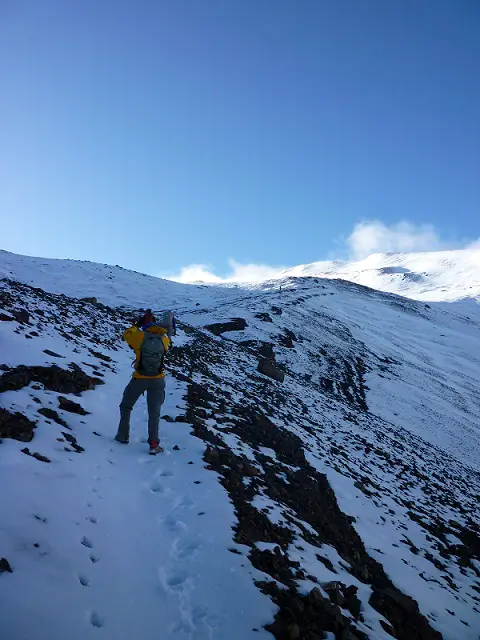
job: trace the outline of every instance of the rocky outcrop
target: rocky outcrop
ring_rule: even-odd
[[[25,446],[25,448],[21,450],[21,452],[40,461],[47,463],[51,463],[51,460],[47,457],[43,455],[38,452],[31,453],[29,448]]]
[[[221,323],[216,323],[208,325],[204,327],[216,335],[219,336],[226,332],[237,331],[242,331],[248,326],[246,320],[242,318],[234,318],[229,321]]]
[[[76,414],[81,415],[86,415],[90,414],[79,404],[60,395],[58,399],[60,408],[65,411]]]
[[[72,363],[69,370],[60,368],[56,365],[46,366],[25,366],[21,365],[2,374],[0,378],[0,393],[7,391],[18,390],[34,382],[42,383],[46,389],[64,393],[77,393],[92,389],[97,385],[104,383],[100,379],[89,376],[82,371],[78,365]]]
[[[69,425],[59,415],[56,411],[52,409],[47,407],[43,407],[38,410],[38,413],[42,415],[46,418],[66,428],[70,429]]]
[[[270,360],[266,359],[261,359],[258,364],[257,370],[261,373],[271,378],[280,382],[284,382],[285,377],[285,373],[276,367],[274,363]]]
[[[30,315],[28,311],[24,309],[20,310],[15,310],[12,312],[14,317],[18,322],[22,324],[26,324],[29,323],[30,317]]]
[[[10,438],[24,442],[29,442],[33,439],[34,431],[36,424],[28,418],[19,412],[12,413],[6,409],[0,408],[0,438]]]
[[[262,384],[250,375],[250,389],[246,390],[242,402],[235,401],[232,392],[209,368],[209,362],[224,362],[228,355],[226,342],[208,341],[207,335],[196,332],[196,340],[175,357],[189,370],[188,361],[196,364],[196,371],[202,375],[202,386],[188,378],[187,415],[196,436],[208,443],[204,458],[209,467],[217,472],[235,507],[237,522],[234,530],[236,542],[250,547],[249,559],[254,566],[271,578],[256,583],[258,587],[272,598],[279,609],[274,622],[266,628],[279,640],[319,640],[328,631],[345,640],[366,640],[367,636],[356,623],[362,620],[362,602],[357,594],[357,586],[341,582],[322,585],[323,591],[314,587],[307,596],[298,592],[297,580],[319,581],[290,556],[289,550],[296,537],[295,530],[301,530],[303,538],[319,550],[317,559],[331,571],[336,571],[329,559],[322,554],[322,545],[333,547],[349,568],[349,573],[361,582],[369,585],[372,593],[370,604],[389,621],[383,625],[388,634],[401,640],[441,640],[441,635],[430,627],[428,620],[421,614],[416,603],[393,585],[380,563],[369,555],[349,516],[342,512],[326,475],[319,472],[306,460],[303,440],[291,431],[281,427],[274,418],[276,404],[282,408],[298,401],[292,398],[286,399],[270,385]],[[361,363],[354,363],[345,393],[351,394],[352,406],[361,413],[363,367]],[[222,440],[222,430],[233,434],[255,454],[255,461],[234,451]],[[270,507],[255,508],[252,503],[257,496],[262,496],[262,501],[271,501],[282,514],[282,521],[276,523],[269,517]],[[228,414],[221,429],[210,430],[205,423],[213,417],[220,426],[223,412]],[[244,405],[248,392],[255,398],[256,411]],[[259,346],[249,342],[241,345],[248,353],[255,354]],[[257,542],[277,544],[275,549],[262,550],[257,547]],[[200,357],[204,352],[209,352],[209,361]],[[262,413],[260,406],[269,407]]]

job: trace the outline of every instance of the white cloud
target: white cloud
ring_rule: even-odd
[[[374,253],[399,253],[422,252],[459,248],[480,249],[480,238],[472,243],[462,242],[448,242],[441,238],[434,226],[430,225],[418,225],[405,221],[389,225],[377,220],[370,220],[357,223],[350,234],[345,238],[335,241],[339,250],[327,256],[331,259],[341,259],[346,257],[350,260],[360,260]],[[233,259],[229,259],[229,272],[224,276],[217,275],[207,264],[194,264],[184,267],[176,274],[167,276],[167,279],[184,283],[215,283],[260,282],[278,277],[286,267],[278,267],[255,263],[243,264]]]
[[[277,277],[286,267],[277,267],[261,264],[242,264],[233,259],[229,259],[229,271],[226,276],[222,277],[215,274],[207,265],[201,264],[194,264],[182,268],[177,274],[166,276],[167,279],[184,283],[220,283],[249,282],[260,282]]]
[[[177,282],[186,283],[202,282],[205,283],[218,283],[222,282],[222,279],[209,270],[208,265],[198,264],[193,264],[182,268],[177,274],[169,276],[165,276],[167,280],[172,280]]]
[[[379,221],[365,221],[355,225],[354,229],[346,241],[351,259],[362,259],[374,253],[398,252],[402,253],[431,251],[452,248],[450,244],[441,240],[438,233],[432,225],[417,225],[404,221],[389,226]]]

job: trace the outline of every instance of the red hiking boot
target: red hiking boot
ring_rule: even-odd
[[[151,442],[150,443],[150,447],[149,454],[152,455],[156,455],[159,453],[163,452],[163,448],[160,446],[158,441],[153,441]]]

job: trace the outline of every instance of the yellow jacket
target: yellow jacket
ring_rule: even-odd
[[[144,331],[140,331],[136,326],[132,326],[123,333],[123,338],[131,348],[135,351],[136,359],[134,365],[135,369],[137,368],[140,358],[140,351],[144,338]],[[153,325],[147,331],[154,333],[161,334],[163,343],[165,348],[165,352],[167,352],[170,346],[170,341],[166,334],[166,329]],[[165,374],[163,371],[159,374],[155,376],[145,376],[140,374],[135,370],[133,373],[133,378],[147,379],[156,378],[164,378]]]

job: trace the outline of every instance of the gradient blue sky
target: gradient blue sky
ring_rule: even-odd
[[[0,183],[1,247],[14,252],[53,257],[67,257],[112,263],[150,273],[172,273],[191,263],[207,264],[221,274],[232,257],[241,262],[290,265],[318,260],[330,254],[361,220],[381,220],[387,228],[404,219],[415,225],[433,224],[440,239],[459,243],[480,236],[480,2],[474,0],[20,0],[0,0]]]

